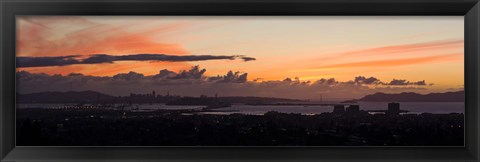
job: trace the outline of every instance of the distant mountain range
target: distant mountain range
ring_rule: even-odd
[[[66,92],[42,92],[26,94],[17,94],[17,103],[85,103],[106,102],[108,103],[120,101],[118,97],[111,96],[94,91],[70,91]],[[407,92],[396,94],[390,94],[378,92],[378,93],[367,95],[359,99],[344,101],[345,102],[354,102],[358,101],[373,102],[464,102],[465,98],[465,91],[456,91],[458,92],[435,93],[425,94],[425,95],[412,92]],[[242,97],[238,96],[234,97],[226,97],[218,97],[219,101],[230,103],[260,103],[264,104],[268,103],[291,102],[302,102],[301,100],[267,97],[253,97],[255,96]],[[195,99],[196,97],[182,97],[178,96],[176,97],[171,97],[176,101],[181,102],[194,99],[194,100],[211,100],[213,97]],[[134,99],[130,100],[128,95],[121,100],[126,101],[126,100],[135,101]],[[151,101],[151,98],[146,97],[146,101]],[[161,103],[161,101],[156,101]]]
[[[104,94],[94,91],[70,91],[66,92],[42,92],[27,94],[17,94],[17,103],[94,103],[98,102],[107,103],[115,103],[120,101],[124,102],[143,103],[149,102],[166,103],[165,101],[168,101],[173,104],[177,105],[181,105],[195,103],[205,103],[206,101],[217,100],[222,102],[231,103],[265,103],[288,102],[298,102],[302,100],[279,98],[268,97],[240,96],[229,96],[214,98],[216,97],[191,97],[169,96],[162,96],[163,100],[160,98],[155,99],[151,96],[143,95],[131,97],[132,96],[125,96],[121,98],[108,95]]]
[[[457,91],[457,92],[435,93],[426,94],[424,95],[412,92],[407,92],[396,94],[391,94],[381,93],[381,92],[369,95],[367,95],[355,101],[377,102],[464,102],[465,100],[465,92],[463,91]]]
[[[17,94],[17,103],[90,103],[94,102],[101,101],[113,100],[115,97],[93,91],[69,91],[67,92],[42,92],[27,94]]]

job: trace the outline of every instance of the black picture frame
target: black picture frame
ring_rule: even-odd
[[[1,161],[27,161],[34,160],[43,161],[66,160],[87,161],[93,160],[152,161],[333,161],[375,161],[478,161],[480,154],[479,94],[480,32],[480,5],[478,0],[227,0],[131,0],[109,0],[105,1],[89,0],[0,0],[1,23],[0,64],[0,156]],[[433,16],[440,15],[455,15],[464,16],[465,24],[465,106],[465,147],[23,147],[15,147],[15,15],[224,15],[228,16],[237,15],[287,15],[291,16],[300,15],[336,15],[340,16],[351,15],[402,15],[406,16],[425,15]]]

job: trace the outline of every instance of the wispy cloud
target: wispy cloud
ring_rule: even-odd
[[[331,64],[324,67],[327,68],[344,68],[363,67],[388,67],[401,66],[418,64],[425,63],[440,62],[445,61],[449,61],[458,58],[456,57],[462,54],[448,54],[446,55],[431,56],[423,57],[412,58],[392,59],[381,60],[365,61],[354,62],[335,64]]]
[[[228,56],[222,55],[187,55],[179,56],[175,55],[159,54],[141,54],[119,55],[95,54],[87,57],[76,55],[65,56],[47,57],[17,57],[17,67],[35,67],[58,66],[62,66],[78,64],[94,64],[109,63],[113,63],[117,61],[155,61],[178,62],[200,61],[215,60],[230,60],[241,59],[244,61],[252,61],[257,59],[251,57],[247,57],[243,55],[232,55]]]
[[[25,16],[18,17],[17,55],[22,56],[29,56],[33,54],[37,56],[60,56],[71,53],[75,54],[108,53],[141,53],[159,53],[186,54],[190,53],[179,44],[170,42],[158,42],[153,36],[159,34],[168,33],[185,28],[189,28],[190,24],[182,23],[171,23],[147,30],[140,30],[131,25],[116,25],[97,23],[81,17],[59,16],[41,16],[37,17]]]
[[[411,44],[396,45],[371,48],[340,53],[340,55],[345,56],[362,56],[377,55],[394,54],[406,52],[417,51],[427,50],[431,50],[435,49],[436,50],[449,48],[456,47],[463,47],[464,43],[464,40],[443,40],[441,41],[436,41],[419,43]]]

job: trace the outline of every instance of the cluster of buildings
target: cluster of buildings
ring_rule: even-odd
[[[344,114],[356,114],[372,112],[377,113],[384,113],[385,115],[394,116],[400,115],[400,113],[409,112],[406,110],[401,110],[400,107],[400,103],[392,102],[393,103],[388,103],[388,109],[386,110],[373,110],[361,111],[359,105],[350,105],[347,107],[344,106],[346,105],[334,105],[333,114],[343,115]]]
[[[157,94],[155,91],[152,91],[152,93],[140,94],[131,93],[129,96],[121,96],[116,98],[122,103],[164,103],[175,100],[176,100],[182,97],[178,95],[171,95],[169,91],[166,92],[166,95]]]
[[[350,105],[346,108],[345,109],[345,105],[334,105],[333,113],[336,114],[356,114],[360,113],[360,106],[358,105]]]

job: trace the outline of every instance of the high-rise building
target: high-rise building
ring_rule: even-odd
[[[388,109],[386,113],[388,115],[399,115],[400,111],[400,105],[399,103],[391,102],[393,103],[388,103]]]
[[[350,105],[350,106],[346,108],[346,113],[352,114],[356,114],[360,112],[359,105]]]
[[[333,113],[336,114],[341,114],[345,113],[345,110],[344,105],[334,105]]]

